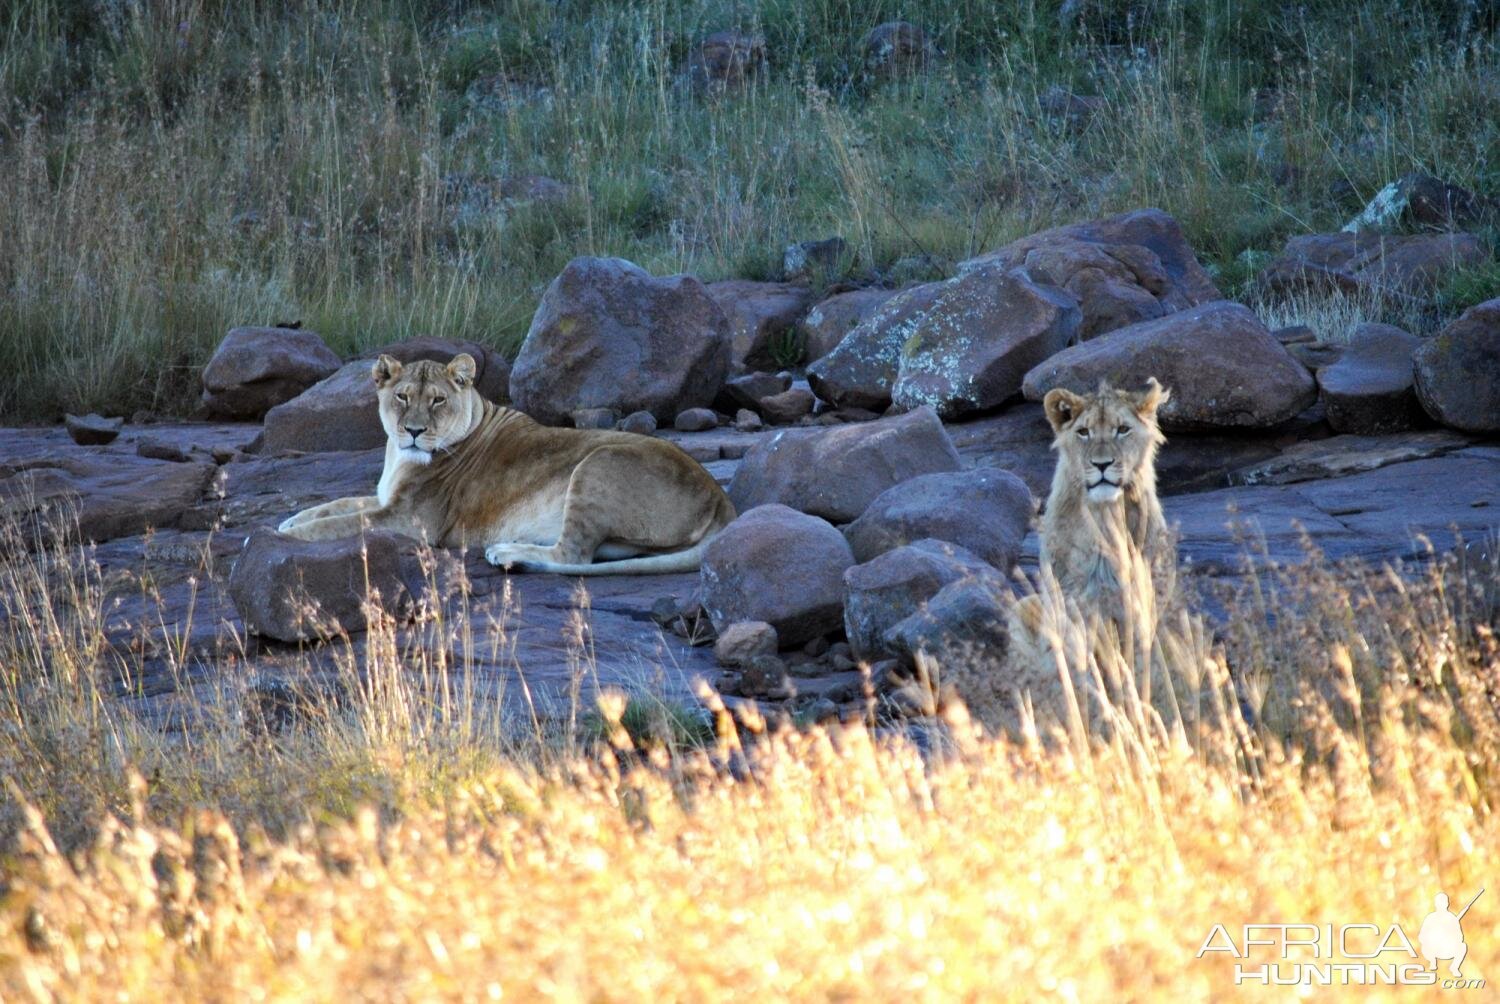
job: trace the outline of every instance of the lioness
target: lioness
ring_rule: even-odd
[[[488,562],[513,569],[582,575],[659,573],[696,570],[707,541],[736,517],[734,507],[710,474],[676,445],[664,440],[622,432],[544,427],[521,412],[486,402],[472,386],[477,366],[468,354],[460,354],[446,365],[424,360],[406,365],[384,354],[373,365],[381,422],[388,436],[383,470],[375,496],[341,499],[305,510],[281,523],[279,531],[300,539],[319,540],[355,534],[364,526],[396,530],[444,546],[482,545]]]

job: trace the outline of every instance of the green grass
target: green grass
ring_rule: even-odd
[[[415,0],[304,0],[289,5],[182,0],[136,6],[90,0],[0,5],[0,360],[0,413],[10,420],[52,420],[64,409],[187,411],[197,393],[197,371],[229,325],[301,318],[343,352],[421,333],[516,347],[545,285],[577,254],[619,254],[655,271],[774,278],[786,243],[842,235],[852,251],[836,279],[892,281],[931,274],[1030,230],[1151,204],[1175,214],[1230,296],[1244,292],[1254,254],[1275,251],[1289,234],[1340,227],[1383,183],[1408,170],[1427,170],[1483,193],[1496,191],[1500,123],[1482,112],[1500,98],[1494,12],[1462,0],[1425,0],[1392,13],[1386,3],[1104,0],[1064,25],[1057,2],[822,0],[456,3]],[[678,72],[694,40],[731,26],[765,35],[770,72],[741,93],[706,99],[682,85]],[[866,72],[860,41],[871,26],[899,16],[925,26],[942,56],[923,77],[883,83]],[[459,209],[451,178],[544,174],[571,186],[560,202]],[[1107,98],[1108,109],[1080,132],[1041,116],[1036,97],[1053,83]],[[1482,284],[1440,304],[1455,312]]]

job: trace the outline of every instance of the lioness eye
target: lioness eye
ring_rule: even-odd
[[[436,407],[443,404],[446,400],[446,398],[441,396],[435,396],[432,401],[432,406]]]
[[[399,392],[396,396],[397,401],[401,404],[404,405],[408,404],[409,400],[408,395]]]
[[[1116,433],[1118,436],[1122,436],[1128,435],[1131,430],[1128,426],[1122,425],[1117,428]]]
[[[1077,435],[1082,439],[1089,439],[1089,429],[1085,428],[1079,428],[1077,431]]]

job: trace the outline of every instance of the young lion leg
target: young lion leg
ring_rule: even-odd
[[[334,516],[356,514],[374,510],[380,505],[376,496],[350,497],[339,499],[308,508],[284,520],[278,527],[279,532],[286,533],[293,527],[318,519]]]
[[[485,549],[488,562],[516,570],[545,571],[566,574],[644,574],[697,569],[704,537],[719,527],[720,514],[713,496],[698,497],[691,486],[679,485],[680,471],[629,449],[602,447],[587,455],[573,472],[565,495],[562,524],[557,542],[550,546],[506,541],[494,542]],[[646,556],[596,563],[596,556],[633,553]],[[671,498],[675,488],[682,496]]]

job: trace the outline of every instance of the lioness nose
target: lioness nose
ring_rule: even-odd
[[[1101,473],[1106,471],[1111,465],[1113,461],[1109,460],[1100,461],[1096,460],[1091,462],[1099,469]]]
[[[425,427],[419,427],[415,428],[411,427],[405,427],[405,431],[414,439],[420,436],[425,431]]]

